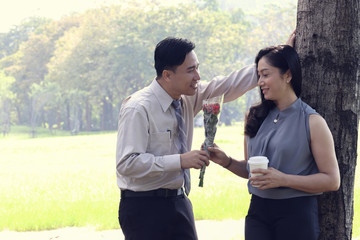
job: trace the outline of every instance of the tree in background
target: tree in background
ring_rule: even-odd
[[[235,18],[228,14],[223,12],[206,8],[201,10],[192,5],[181,5],[177,7],[172,6],[159,8],[155,4],[142,9],[130,4],[126,6],[114,6],[88,11],[82,18],[79,25],[66,32],[56,43],[55,52],[48,65],[49,73],[47,77],[50,81],[58,83],[63,91],[63,97],[67,99],[65,108],[61,109],[62,115],[70,116],[66,119],[76,118],[70,106],[77,100],[84,117],[76,113],[81,126],[85,125],[87,130],[97,129],[108,130],[115,129],[117,124],[117,113],[121,102],[125,97],[148,84],[155,77],[155,71],[153,67],[153,49],[157,42],[168,36],[178,36],[191,39],[196,42],[199,56],[202,60],[203,78],[210,79],[214,76],[244,65],[242,61],[245,51],[242,43],[246,35],[246,20],[239,15]],[[77,90],[82,92],[84,98],[74,97]],[[65,121],[64,127],[70,130],[70,121]],[[85,118],[85,124],[82,123]]]
[[[5,136],[6,135],[10,132],[11,119],[11,115],[12,101],[16,98],[15,94],[11,91],[11,87],[15,80],[13,77],[8,76],[3,72],[5,71],[0,71],[0,83],[1,81],[0,88],[0,129],[1,133]]]
[[[55,120],[50,117],[51,112],[51,108],[58,103],[57,99],[58,91],[58,85],[52,83],[44,82],[39,83],[41,84],[33,83],[30,88],[29,95],[31,102],[31,119],[30,123],[32,128],[31,133],[32,137],[36,137],[37,133],[36,127],[39,125],[39,118],[47,116],[46,124],[51,132],[55,124]],[[45,122],[42,123],[45,124]]]
[[[22,43],[27,41],[30,35],[31,35],[35,32],[41,31],[41,27],[51,22],[49,19],[38,17],[33,17],[26,19],[18,26],[13,27],[8,33],[0,33],[0,59],[10,55],[16,52],[19,48]]]
[[[251,61],[254,62],[254,56],[258,53],[259,49],[273,45],[281,44],[286,42],[288,35],[293,32],[296,24],[296,8],[293,4],[282,6],[275,4],[266,4],[264,10],[260,13],[252,13],[250,16],[252,24],[251,27],[252,30],[249,38],[245,45],[249,46],[251,54]]]
[[[11,88],[16,95],[13,104],[16,113],[14,122],[21,124],[61,128],[75,133],[85,130],[116,130],[119,107],[125,97],[152,82],[155,75],[153,64],[153,56],[154,46],[162,39],[168,36],[187,38],[195,42],[198,56],[201,63],[201,72],[202,80],[207,81],[218,75],[225,75],[252,62],[261,40],[268,39],[262,29],[266,22],[273,22],[277,33],[272,39],[276,44],[285,40],[275,40],[280,37],[286,38],[290,31],[282,26],[293,29],[291,21],[287,22],[291,17],[284,10],[280,15],[286,17],[279,21],[275,21],[279,16],[276,8],[261,19],[254,21],[256,15],[249,16],[240,9],[222,10],[215,0],[197,1],[185,1],[175,6],[161,1],[124,0],[120,5],[89,10],[82,14],[74,14],[57,21],[40,21],[32,23],[29,33],[19,40],[19,46],[8,52],[6,47],[10,38],[0,38],[0,69],[4,69],[6,73],[16,79]],[[252,97],[249,93],[246,101],[240,100],[228,105],[227,124],[231,124],[231,120],[241,119],[245,105]],[[51,101],[45,101],[44,105],[34,99],[50,86],[58,91],[55,97],[50,97]],[[29,29],[27,25],[17,29]]]
[[[31,92],[31,88],[33,84],[40,84],[44,81],[45,77],[48,73],[47,65],[53,53],[55,42],[68,28],[71,28],[71,24],[65,17],[63,20],[56,22],[51,22],[47,20],[35,20],[23,23],[25,25],[16,28],[18,34],[10,36],[18,36],[18,38],[14,38],[14,43],[8,46],[16,45],[17,47],[13,49],[13,53],[4,57],[0,61],[0,69],[4,69],[7,74],[14,77],[17,80],[13,83],[12,90],[16,95],[13,104],[16,110],[16,115],[17,117],[15,121],[17,124],[30,125],[34,115],[32,109],[33,105],[33,101],[30,96]]]
[[[357,154],[358,127],[360,103],[360,80],[359,76],[360,68],[360,16],[359,12],[360,4],[359,0],[313,1],[299,0],[298,5],[296,48],[301,58],[303,69],[303,99],[313,107],[325,118],[334,137],[335,147],[341,174],[341,186],[338,191],[326,193],[319,197],[319,208],[321,231],[320,240],[346,240],[352,238],[352,229],[354,194],[354,179]]]

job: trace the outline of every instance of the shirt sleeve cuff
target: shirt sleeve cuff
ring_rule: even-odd
[[[181,169],[181,167],[180,154],[175,154],[173,155],[168,155],[163,157],[164,165],[164,171],[177,171]]]

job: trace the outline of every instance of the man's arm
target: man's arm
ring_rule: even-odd
[[[257,74],[255,64],[252,64],[241,69],[233,72],[227,76],[221,76],[215,77],[212,81],[198,84],[198,90],[197,94],[190,99],[194,102],[194,108],[195,116],[202,108],[202,100],[218,96],[224,94],[224,102],[229,102],[234,100],[243,95],[243,94],[257,86]]]
[[[153,154],[147,153],[148,143],[150,138],[149,129],[149,123],[145,111],[141,111],[140,109],[130,108],[125,108],[121,110],[119,121],[116,152],[116,167],[118,174],[133,178],[141,178],[148,175],[153,177],[159,175],[159,176],[165,171],[177,171],[181,169],[180,162],[180,158],[179,154],[176,154],[156,157]],[[158,136],[161,137],[166,138],[166,136]],[[167,142],[165,138],[163,142]],[[169,136],[169,144],[170,138]]]
[[[194,101],[194,110],[195,116],[202,108],[202,100],[218,96],[224,94],[224,102],[229,102],[234,100],[241,96],[250,90],[257,86],[257,80],[258,82],[256,65],[252,64],[245,67],[239,70],[233,72],[229,75],[225,77],[221,76],[216,77],[211,81],[207,83],[202,83],[198,84],[198,92],[192,100]],[[296,31],[295,29],[289,36],[286,42],[287,45],[294,47],[295,43]]]

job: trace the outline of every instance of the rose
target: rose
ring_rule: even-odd
[[[220,104],[218,103],[214,104],[205,104],[203,105],[203,109],[204,113],[209,113],[217,115],[220,113]]]
[[[203,144],[203,149],[209,153],[207,149],[213,145],[214,140],[217,129],[217,125],[220,111],[220,106],[222,102],[223,98],[223,96],[219,96],[214,98],[208,99],[203,101],[203,114],[204,120],[205,136],[205,140]],[[206,166],[204,165],[201,169],[199,179],[200,177],[199,186],[203,188],[203,183],[205,171]]]

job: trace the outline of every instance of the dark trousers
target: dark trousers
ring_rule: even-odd
[[[193,211],[191,201],[183,194],[178,196],[164,197],[126,197],[120,200],[119,213],[119,222],[126,240],[197,240]]]
[[[317,240],[320,233],[318,219],[318,212],[317,197],[315,196],[300,197],[287,199],[265,199],[252,195],[252,197],[248,213],[245,222],[245,239],[248,240],[305,240]]]

